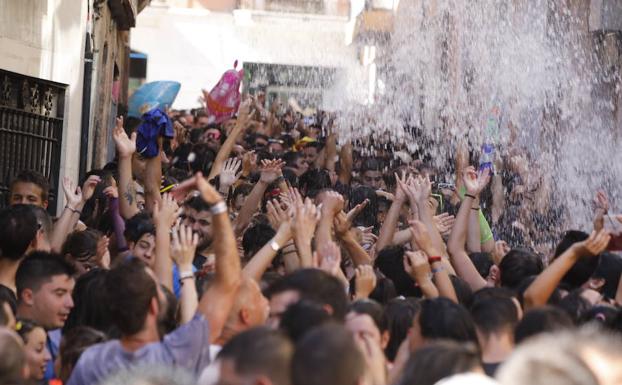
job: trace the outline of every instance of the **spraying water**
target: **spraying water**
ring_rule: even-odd
[[[602,34],[588,32],[589,1],[527,0],[411,0],[402,2],[384,64],[379,67],[379,77],[384,84],[385,93],[371,107],[353,108],[345,114],[343,127],[353,127],[345,132],[354,138],[370,138],[405,146],[413,152],[423,145],[432,147],[432,158],[439,166],[447,164],[459,140],[466,140],[472,149],[478,149],[492,139],[497,150],[497,158],[505,160],[505,167],[523,158],[535,177],[541,181],[537,192],[548,196],[540,210],[544,214],[555,206],[560,209],[550,225],[588,229],[592,214],[591,200],[596,189],[605,188],[613,202],[620,202],[619,183],[622,179],[622,153],[616,133],[615,102],[620,84],[619,70],[613,70],[604,64]],[[491,112],[496,109],[499,113],[497,130],[492,133],[487,128]]]

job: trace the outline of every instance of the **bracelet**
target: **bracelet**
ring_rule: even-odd
[[[180,282],[182,280],[190,278],[194,278],[194,273],[191,271],[186,271],[184,272],[180,272],[179,277]]]
[[[480,207],[473,207],[470,209],[478,211],[480,210]]]
[[[441,262],[442,261],[442,257],[440,256],[431,256],[427,258],[429,263],[430,264],[437,262]]]
[[[475,199],[477,198],[473,195],[467,193],[466,195],[465,193],[465,197],[469,197],[470,198]]]
[[[280,248],[279,244],[274,240],[271,240],[269,244],[273,251],[278,252]]]
[[[444,271],[444,266],[440,266],[436,268],[434,268],[431,270],[432,274],[436,274],[442,271]]]
[[[76,214],[81,215],[82,212],[79,210],[70,208],[68,205],[64,207],[66,208],[64,209],[67,209],[74,213],[78,213]]]
[[[228,211],[226,203],[224,201],[220,201],[212,206],[210,209],[211,214],[215,216],[215,215],[219,215],[224,213]]]

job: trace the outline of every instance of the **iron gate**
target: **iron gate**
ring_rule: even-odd
[[[48,206],[51,213],[55,213],[58,190],[63,128],[63,120],[66,85],[18,74],[0,69],[0,208],[8,204],[9,184],[13,177],[22,170],[33,170],[39,172],[49,180],[51,186]]]

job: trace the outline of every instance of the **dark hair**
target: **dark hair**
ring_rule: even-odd
[[[28,205],[20,205],[22,204],[3,209],[0,213],[0,229],[2,229],[2,235],[0,238],[0,258],[15,261],[21,259],[31,243],[35,238],[38,228],[37,220],[35,215]]]
[[[144,234],[151,234],[155,235],[155,226],[151,217],[148,213],[141,212],[136,214],[126,221],[124,236],[128,242],[138,242]]]
[[[198,212],[208,211],[210,209],[210,205],[205,201],[204,201],[200,195],[194,195],[189,199],[184,202],[184,206],[188,207]]]
[[[408,296],[420,296],[420,291],[415,288],[415,283],[408,273],[404,269],[403,265],[404,249],[402,246],[388,246],[380,250],[374,263],[376,268],[377,268],[388,278],[393,282],[399,295]]]
[[[163,313],[161,311],[162,317],[158,323],[159,331],[161,338],[175,330],[177,327],[179,302],[177,298],[173,292],[165,286],[160,284],[160,288],[164,296],[166,303],[159,303],[166,309]]]
[[[602,294],[608,298],[615,298],[617,289],[622,271],[622,258],[617,254],[609,252],[603,252],[600,256],[598,264],[592,276],[594,278],[600,278],[605,280],[604,285],[602,288]]]
[[[285,152],[282,157],[283,161],[286,163],[286,167],[295,167],[296,165],[296,161],[304,155],[300,152],[297,152],[289,151],[290,152]]]
[[[285,276],[281,279],[270,286],[265,294],[269,298],[273,295],[289,290],[293,290],[299,292],[301,299],[305,299],[313,301],[321,305],[329,305],[333,310],[332,316],[341,321],[346,315],[348,301],[343,284],[335,277],[321,270],[315,269],[301,269]]]
[[[533,275],[527,277],[523,279],[517,287],[512,289],[517,294],[517,298],[522,306],[524,307],[524,294],[529,287],[535,280],[537,277],[537,275]],[[546,303],[552,305],[556,305],[561,301],[562,297],[560,290],[556,287]]]
[[[1,307],[4,302],[8,303],[14,315],[16,314],[17,306],[17,298],[14,292],[9,288],[3,285],[0,285],[0,305]]]
[[[69,378],[73,369],[84,351],[91,346],[103,342],[107,339],[105,334],[95,329],[85,326],[79,326],[63,334],[59,350],[61,366],[59,376],[62,381],[66,382]]]
[[[106,291],[108,295],[108,306],[110,309],[113,321],[123,335],[133,335],[141,330],[147,316],[153,298],[158,298],[156,283],[152,277],[147,273],[146,266],[143,262],[136,258],[132,258],[121,263],[116,267],[110,270],[106,277],[105,284]]]
[[[306,196],[311,198],[315,198],[319,192],[323,190],[331,187],[331,181],[330,176],[326,170],[320,169],[310,169],[300,176],[299,180],[299,184],[301,192]]]
[[[63,327],[63,335],[78,327],[82,326],[86,326],[100,331],[111,337],[115,336],[119,333],[113,326],[113,317],[110,309],[107,305],[106,278],[110,270],[96,268],[89,271],[79,277],[76,282],[72,295],[74,306],[69,315]]]
[[[459,343],[449,340],[444,341],[438,341],[417,350],[413,353],[407,362],[398,385],[433,385],[437,383],[442,379],[453,375],[472,371],[482,365],[478,349],[476,345],[468,343]]]
[[[592,307],[591,303],[586,299],[581,296],[584,291],[583,287],[574,290],[569,293],[558,302],[555,306],[563,310],[568,314],[575,324],[578,324],[583,315]]]
[[[209,148],[208,144],[200,143],[193,146],[191,154],[194,154],[194,159],[190,163],[190,167],[193,173],[201,172],[205,175],[208,175],[210,171],[216,156],[213,150]]]
[[[422,337],[426,339],[448,339],[460,342],[472,342],[477,345],[478,342],[474,324],[470,314],[463,306],[455,303],[448,299],[443,297],[432,299],[426,299],[421,302],[421,309],[419,317],[419,324]]]
[[[322,326],[311,331],[297,344],[292,363],[292,375],[293,385],[354,385],[364,376],[366,369],[365,358],[357,346],[352,335],[344,327],[330,324]]]
[[[376,286],[369,296],[369,299],[376,301],[382,305],[386,305],[390,301],[397,297],[397,291],[394,284],[391,279],[382,276],[377,278],[377,282]]]
[[[563,277],[561,283],[563,288],[570,290],[579,287],[589,280],[589,279],[596,270],[599,263],[599,257],[594,258],[582,258],[578,259]],[[557,247],[556,247],[554,259],[558,258],[562,254],[575,243],[584,241],[590,236],[586,233],[581,231],[571,230],[565,233]]]
[[[264,375],[269,378],[273,385],[290,385],[291,362],[294,351],[292,344],[280,332],[272,330],[266,327],[257,327],[243,332],[235,336],[226,343],[218,355],[218,360],[230,360],[233,364],[234,370],[238,376]]]
[[[473,264],[482,278],[486,279],[488,277],[490,269],[494,264],[490,253],[482,252],[476,252],[474,253],[470,253],[469,256]]]
[[[458,276],[454,275],[449,275],[449,277],[456,293],[459,304],[460,304],[468,308],[471,306],[473,294],[472,290],[469,284],[465,280]]]
[[[41,325],[34,321],[29,319],[21,318],[16,318],[16,324],[15,328],[17,333],[23,340],[24,344],[28,344],[28,337],[31,332],[36,328],[40,328],[45,331],[45,329]]]
[[[363,300],[358,300],[350,304],[349,311],[354,313],[363,315],[364,314],[369,315],[380,332],[381,333],[388,330],[387,320],[384,316],[384,310],[382,306],[378,302],[371,300],[365,299]]]
[[[38,227],[43,230],[44,234],[49,238],[52,234],[53,230],[53,226],[52,219],[50,215],[46,210],[39,206],[31,205],[27,205],[32,211],[36,218],[37,224]]]
[[[384,311],[384,315],[390,335],[389,341],[385,350],[385,354],[389,361],[394,361],[400,346],[409,333],[416,315],[420,310],[420,306],[418,300],[410,298],[406,299],[397,298],[389,302],[386,306]]]
[[[242,240],[242,245],[244,252],[244,257],[248,259],[252,257],[256,253],[273,238],[276,232],[271,226],[265,224],[257,223],[245,231]]]
[[[102,235],[102,233],[94,229],[87,229],[83,231],[75,231],[69,234],[62,248],[62,253],[64,256],[68,256],[72,259],[78,261],[86,261],[97,254],[97,244]]]
[[[572,319],[563,310],[550,306],[545,306],[527,311],[523,318],[518,324],[515,329],[515,343],[517,344],[530,337],[541,333],[557,331],[564,329],[569,329],[573,327]]]
[[[12,190],[14,185],[19,182],[26,183],[32,183],[36,185],[41,188],[42,192],[41,199],[44,201],[48,200],[50,187],[50,184],[47,178],[38,172],[31,170],[21,170],[13,179],[10,184],[10,190]]]
[[[356,226],[361,226],[368,227],[372,226],[376,227],[378,225],[377,221],[378,207],[378,198],[375,189],[367,186],[360,186],[353,189],[350,194],[349,206],[350,210],[367,199],[369,202],[365,208],[360,212],[354,220],[353,225]]]
[[[254,186],[248,183],[242,183],[237,186],[236,186],[231,194],[229,194],[229,202],[228,202],[230,207],[233,206],[235,202],[240,195],[244,196],[248,196],[252,190]]]
[[[321,305],[315,302],[306,300],[302,300],[288,306],[282,316],[278,327],[295,343],[301,339],[306,333],[316,327],[331,321],[331,317]]]
[[[64,275],[71,277],[75,274],[74,266],[59,254],[43,252],[33,252],[23,259],[17,270],[15,279],[16,283],[18,302],[21,301],[21,294],[25,289],[29,289],[35,292],[46,282],[50,281],[53,276]]]
[[[526,277],[540,274],[544,268],[544,267],[541,257],[526,249],[519,249],[511,249],[504,257],[499,264],[499,268],[501,272],[501,285],[510,288],[516,288],[521,282]]]
[[[383,170],[383,164],[381,160],[373,158],[367,158],[363,163],[361,169],[361,173],[364,173],[368,171],[377,171],[382,172]]]
[[[514,328],[518,321],[518,312],[515,304],[510,297],[489,297],[477,301],[470,307],[471,315],[478,331],[482,334],[487,337],[493,334],[507,332],[513,333]]]

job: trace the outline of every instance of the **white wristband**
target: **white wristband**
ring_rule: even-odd
[[[280,250],[280,246],[279,245],[275,240],[271,240],[269,244],[272,249],[276,252],[278,252]]]
[[[186,271],[184,272],[180,272],[179,276],[179,280],[187,279],[190,278],[194,278],[194,273],[191,271]]]
[[[227,212],[228,211],[226,203],[223,201],[221,201],[217,203],[210,208],[210,211],[212,215],[219,215]]]

